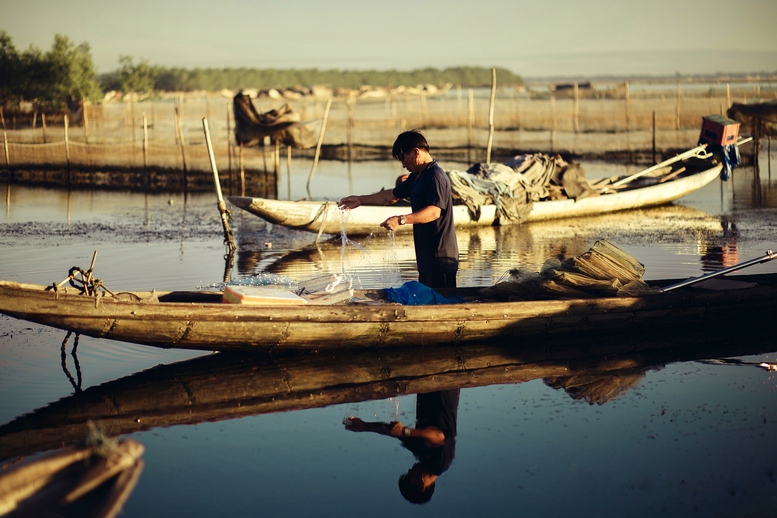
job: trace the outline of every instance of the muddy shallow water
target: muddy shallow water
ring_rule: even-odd
[[[7,422],[32,431],[50,413],[61,410],[54,422],[70,422],[82,409],[106,426],[145,445],[145,470],[125,509],[124,516],[323,516],[398,515],[456,516],[517,514],[557,516],[771,516],[776,503],[777,374],[758,365],[777,361],[777,349],[768,338],[773,326],[765,321],[761,337],[736,329],[724,340],[709,336],[621,337],[622,343],[656,339],[673,345],[702,344],[697,356],[666,356],[626,374],[595,379],[620,387],[615,398],[589,402],[545,376],[517,379],[497,378],[497,383],[460,390],[455,457],[449,469],[440,476],[433,499],[420,507],[403,500],[396,481],[414,462],[413,456],[393,438],[344,430],[342,419],[353,414],[366,420],[414,422],[416,395],[362,397],[339,385],[332,405],[307,408],[302,397],[292,411],[239,411],[259,399],[247,400],[243,384],[258,372],[281,373],[289,396],[301,360],[277,358],[230,361],[196,352],[170,351],[81,336],[74,355],[72,336],[60,355],[65,332],[0,316],[0,446],[11,434]],[[236,212],[232,223],[239,246],[233,262],[227,261],[213,195],[150,195],[107,192],[74,192],[6,186],[0,213],[0,279],[47,284],[63,280],[71,266],[88,267],[96,249],[95,274],[111,289],[192,289],[250,277],[276,275],[296,280],[322,272],[349,272],[362,287],[384,287],[415,278],[411,241],[400,237],[394,243],[381,230],[344,248],[336,235],[322,238],[269,225],[252,216]],[[777,249],[777,181],[741,168],[730,183],[716,182],[673,205],[615,215],[458,233],[462,262],[460,286],[492,285],[512,267],[537,268],[547,259],[581,254],[599,238],[607,238],[646,264],[646,279],[694,276]],[[331,163],[315,181],[316,197],[333,199],[349,192],[370,192],[390,182],[397,170],[381,165],[339,169]],[[175,414],[150,407],[149,397],[176,408],[170,386],[187,393]],[[306,170],[294,178],[291,198],[305,197]],[[737,357],[741,362],[703,362],[705,346],[716,357]],[[221,397],[218,404],[205,405],[206,388],[211,384]],[[338,373],[337,362],[324,356],[310,361]],[[750,267],[746,273],[777,272],[777,263]],[[619,165],[583,164],[610,175]],[[547,344],[500,344],[496,347],[527,349]],[[95,400],[108,405],[104,413],[86,403]],[[377,355],[351,361],[374,362]],[[621,344],[606,343],[611,352]]]

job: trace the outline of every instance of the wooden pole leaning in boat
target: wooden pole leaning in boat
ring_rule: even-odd
[[[7,134],[5,130],[3,130],[3,136],[4,152],[6,167],[10,168],[10,159],[9,146]]]
[[[697,147],[675,156],[651,167],[620,180],[603,188],[604,189],[612,188],[620,186],[630,182],[646,174],[671,164],[696,156],[702,158],[706,158],[711,155],[706,153],[707,143],[697,146]],[[740,138],[736,145],[739,146],[751,141],[752,137]]]
[[[321,148],[329,113],[331,107],[332,99],[329,98],[326,104],[318,137],[316,147],[313,163],[309,175],[306,186],[307,192],[309,197],[312,198],[310,191],[310,185],[319,161]]]
[[[489,114],[488,119],[489,129],[487,145],[486,164],[490,163],[494,131],[494,109],[495,101],[496,79],[496,69],[492,67],[491,74],[491,88],[490,95]]]
[[[630,182],[646,174],[676,162],[684,160],[691,157],[701,155],[705,150],[708,144],[703,144],[687,151],[644,170],[622,179],[606,187],[609,188],[617,187]]]
[[[697,277],[689,279],[661,288],[661,292],[666,292],[703,281],[715,277],[729,273],[751,266],[767,262],[777,258],[777,254],[770,250],[767,250],[765,255],[713,272]]]
[[[207,119],[203,117],[202,121],[206,144],[214,179],[218,202],[218,207],[220,214],[225,236],[225,242],[228,246],[231,254],[236,250],[233,237],[232,232],[229,226],[229,213],[225,205],[223,198],[213,149]]]

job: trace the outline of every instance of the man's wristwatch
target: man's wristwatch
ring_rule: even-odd
[[[402,216],[399,216],[399,224],[401,225],[405,225],[406,223],[406,219],[404,215],[400,215]]]

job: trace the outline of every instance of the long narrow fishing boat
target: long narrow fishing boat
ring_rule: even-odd
[[[385,301],[385,290],[357,292],[353,298],[330,304],[292,303],[294,293],[258,304],[224,303],[227,299],[224,292],[191,292],[187,291],[107,293],[100,291],[88,296],[74,289],[0,281],[0,312],[18,318],[90,336],[161,347],[215,351],[252,350],[366,348],[380,346],[410,346],[449,343],[467,344],[492,340],[508,343],[519,343],[529,337],[578,336],[585,334],[631,331],[659,326],[668,330],[674,327],[759,326],[772,317],[777,307],[777,274],[764,274],[750,277],[740,276],[704,290],[705,282],[690,281],[678,289],[657,289],[651,294],[505,302],[483,299],[478,288],[460,288],[443,293],[446,297],[459,296],[463,302],[426,305],[403,304]],[[667,286],[672,281],[652,281],[654,286]]]
[[[702,188],[720,176],[723,167],[720,158],[715,154],[706,152],[707,144],[703,144],[677,156],[632,175],[627,176],[606,178],[594,183],[595,196],[537,201],[531,204],[531,210],[521,222],[528,222],[584,216],[590,216],[667,204]],[[395,206],[363,206],[351,211],[344,217],[336,201],[291,201],[235,196],[227,198],[235,206],[258,216],[271,223],[306,231],[339,235],[344,230],[350,235],[362,235],[372,233],[389,217],[401,213],[403,208]],[[499,210],[496,204],[480,205],[477,215],[466,204],[455,204],[453,208],[455,226],[459,228],[487,226],[510,223],[510,221],[499,217]],[[412,225],[398,227],[398,232],[410,231]]]

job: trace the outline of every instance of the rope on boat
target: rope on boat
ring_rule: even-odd
[[[54,283],[46,288],[46,291],[53,291],[58,295],[60,287],[68,283],[73,287],[79,290],[80,294],[98,297],[100,289],[114,297],[117,296],[103,284],[102,280],[92,276],[97,253],[95,250],[89,270],[85,270],[76,266],[71,267],[68,273],[68,277],[59,283]]]

